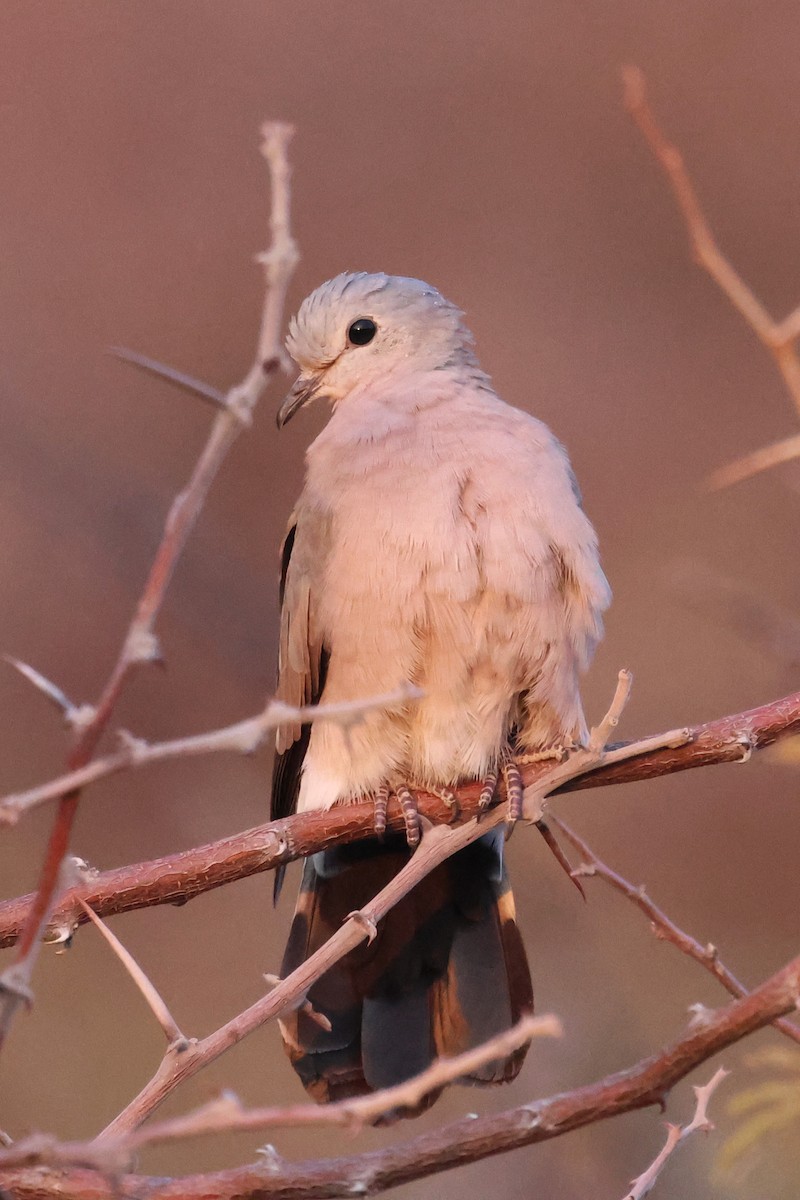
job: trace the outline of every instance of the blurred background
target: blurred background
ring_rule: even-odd
[[[0,648],[38,667],[79,702],[96,699],[118,649],[174,493],[183,485],[210,426],[206,406],[106,356],[112,343],[129,347],[226,388],[250,365],[263,290],[254,255],[266,246],[267,175],[258,151],[260,121],[273,116],[295,123],[293,224],[303,253],[289,305],[341,269],[383,270],[425,278],[466,310],[482,362],[503,397],[546,420],[569,447],[615,593],[606,638],[584,690],[591,718],[606,708],[618,667],[630,666],[637,681],[621,734],[630,737],[759,705],[797,686],[800,468],[791,465],[714,496],[701,493],[703,476],[741,453],[796,431],[798,421],[771,361],[708,278],[692,264],[668,188],[621,105],[620,66],[633,61],[646,71],[655,112],[684,153],[721,245],[776,316],[800,302],[800,63],[796,4],[543,0],[344,3],[189,0],[89,3],[5,2],[0,13],[0,262]],[[537,838],[520,831],[509,851],[540,1011],[557,1011],[567,1028],[563,1042],[537,1044],[513,1087],[489,1091],[451,1090],[424,1119],[347,1140],[340,1133],[283,1131],[270,1138],[286,1158],[316,1157],[383,1145],[468,1111],[488,1112],[590,1081],[650,1053],[683,1029],[689,1004],[725,1002],[713,980],[654,937],[630,904],[590,880],[584,905]],[[556,809],[614,864],[753,985],[798,951],[797,769],[762,754],[744,770],[727,767],[560,799]],[[228,460],[180,566],[159,626],[168,668],[141,671],[118,710],[119,724],[152,740],[218,727],[257,711],[274,685],[277,549],[303,474],[303,451],[326,417],[312,409],[278,436],[273,419],[282,380]],[[38,1127],[70,1138],[91,1136],[137,1092],[160,1060],[161,1036],[129,980],[93,930],[81,929],[69,953],[42,952],[33,1013],[19,1015],[0,1067],[0,1125],[16,1136]],[[273,912],[270,879],[260,876],[205,896],[183,909],[154,909],[112,921],[190,1034],[203,1035],[262,994],[261,972],[277,970],[292,906],[291,884]],[[94,787],[82,802],[73,849],[99,868],[152,858],[265,820],[270,762],[267,751],[249,760],[222,757],[154,769]],[[618,1197],[663,1143],[661,1116],[651,1110],[399,1190],[402,1197],[496,1196]],[[726,1102],[752,1079],[747,1056],[781,1040],[770,1032],[720,1058],[734,1073],[714,1099],[715,1136],[691,1142],[659,1184],[659,1196],[796,1197],[797,1146],[760,1143],[746,1180],[710,1172],[734,1125]],[[67,743],[54,710],[9,668],[0,671],[0,788],[8,792],[59,772]],[[304,1098],[270,1025],[182,1088],[165,1111],[183,1111],[228,1086],[254,1105]],[[33,887],[52,812],[40,811],[0,838],[1,893],[10,896]],[[260,1139],[237,1137],[151,1151],[140,1164],[149,1173],[196,1171],[250,1161]],[[669,1119],[688,1119],[694,1099],[687,1083],[670,1097]]]

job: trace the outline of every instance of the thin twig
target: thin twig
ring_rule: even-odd
[[[728,487],[751,478],[757,474],[800,457],[800,434],[795,434],[747,454],[736,460],[714,471],[707,477],[705,487],[712,491]]]
[[[246,830],[209,844],[93,875],[64,897],[47,927],[48,940],[64,941],[85,918],[75,902],[79,895],[102,917],[157,905],[183,903],[213,889],[328,848],[374,836],[374,807],[369,799],[357,803],[303,813]],[[773,745],[779,739],[800,733],[800,693],[794,693],[759,707],[657,739],[671,744],[639,753],[621,762],[611,761],[612,752],[590,773],[562,785],[561,792],[647,780],[680,771],[717,764],[746,762],[754,751]],[[34,898],[30,895],[0,902],[0,948],[16,942]],[[420,812],[433,823],[450,823],[454,811],[439,796],[419,793]],[[480,784],[459,787],[457,797],[463,820],[478,814]],[[389,829],[401,832],[405,826],[398,804],[391,802],[388,811]],[[525,784],[530,785],[542,776],[542,764],[521,767]]]
[[[88,918],[95,926],[122,964],[141,993],[165,1035],[168,1044],[183,1043],[187,1041],[171,1014],[165,1002],[152,982],[131,954],[102,920],[81,900],[80,903]]]
[[[174,1179],[129,1175],[109,1180],[95,1171],[73,1168],[24,1167],[4,1170],[2,1184],[18,1200],[116,1200],[120,1195],[148,1200],[314,1200],[376,1195],[394,1187],[525,1146],[537,1144],[621,1114],[664,1102],[671,1089],[693,1070],[721,1051],[794,1009],[800,992],[800,958],[796,958],[742,999],[705,1014],[702,1021],[693,1020],[685,1032],[659,1052],[594,1083],[510,1109],[481,1116],[469,1116],[375,1151],[324,1160],[288,1162],[274,1154],[258,1163],[235,1169]]]
[[[100,1170],[117,1172],[129,1169],[134,1153],[147,1146],[233,1132],[258,1132],[270,1129],[332,1125],[344,1127],[355,1133],[389,1113],[418,1104],[424,1097],[541,1037],[562,1037],[561,1022],[552,1014],[537,1017],[527,1016],[510,1029],[459,1055],[437,1060],[421,1073],[401,1084],[366,1095],[322,1106],[310,1103],[254,1108],[245,1108],[234,1094],[227,1092],[187,1114],[149,1125],[117,1140],[89,1143],[64,1143],[49,1135],[35,1134],[10,1145],[6,1151],[0,1150],[0,1169],[37,1163],[68,1165],[79,1163]]]
[[[99,1134],[99,1141],[118,1137],[138,1127],[182,1081],[193,1076],[261,1025],[304,1000],[312,984],[346,954],[365,940],[372,941],[377,925],[395,905],[438,865],[507,820],[507,806],[504,802],[479,821],[475,819],[456,827],[428,826],[413,857],[368,904],[352,914],[324,944],[270,992],[212,1034],[176,1054],[169,1048],[153,1077],[131,1103]],[[615,726],[630,691],[630,673],[621,671],[613,703],[602,722],[591,734],[588,746],[550,769],[525,791],[526,811],[540,812],[546,794],[578,775],[597,768],[604,758],[602,738]],[[637,753],[638,744],[627,749],[629,754]]]
[[[580,878],[601,878],[628,899],[650,920],[652,930],[656,937],[673,945],[681,952],[701,965],[733,996],[739,998],[747,995],[747,989],[720,960],[717,948],[709,943],[704,946],[674,923],[649,897],[643,886],[634,885],[601,860],[588,844],[561,819],[549,813],[548,820],[577,850],[583,860],[571,873]],[[776,1028],[796,1043],[800,1043],[800,1029],[789,1020],[783,1019],[776,1022]]]
[[[80,730],[67,764],[70,771],[87,766],[110,720],[128,678],[139,664],[158,660],[160,654],[154,627],[176,564],[203,507],[208,491],[230,448],[251,419],[253,410],[266,387],[284,362],[280,336],[287,288],[299,255],[289,228],[289,169],[286,151],[293,132],[289,125],[272,123],[263,126],[262,152],[268,163],[271,183],[271,248],[261,257],[266,279],[266,292],[255,361],[245,380],[227,394],[225,408],[216,415],[208,440],[193,471],[189,483],[171,507],[159,547],[118,658],[90,719]],[[18,943],[16,957],[9,974],[0,975],[0,1046],[24,993],[29,994],[32,971],[41,940],[40,935],[56,902],[61,865],[67,853],[80,793],[73,791],[62,797],[51,832],[34,899]]]
[[[668,1161],[678,1147],[694,1133],[699,1131],[710,1132],[715,1128],[708,1116],[708,1106],[713,1093],[729,1072],[720,1067],[706,1085],[694,1087],[696,1102],[695,1112],[691,1122],[683,1127],[668,1123],[666,1144],[649,1167],[632,1182],[631,1188],[623,1200],[643,1200],[651,1192]]]
[[[800,363],[795,344],[800,332],[800,306],[781,321],[775,320],[718,247],[703,211],[679,149],[668,141],[657,122],[647,99],[645,77],[640,69],[628,66],[623,72],[625,105],[665,173],[685,223],[692,253],[696,262],[705,269],[772,356],[780,372],[796,411],[800,416]],[[800,455],[800,437],[777,444],[784,449],[770,448],[717,471],[710,477],[709,486],[720,487],[747,477],[774,464]]]
[[[293,707],[276,700],[270,702],[260,714],[220,729],[201,734],[153,744],[127,734],[123,735],[121,749],[37,787],[0,798],[0,824],[14,824],[22,814],[47,801],[53,800],[123,770],[138,768],[157,762],[223,752],[253,754],[270,732],[283,725],[325,720],[348,726],[358,723],[368,713],[376,710],[389,711],[406,706],[420,699],[423,693],[419,688],[406,684],[389,693],[363,700]]]
[[[84,727],[93,717],[94,709],[88,705],[75,705],[58,686],[29,664],[9,655],[2,655],[3,659],[18,672],[41,694],[60,711],[67,726],[77,731]]]
[[[109,354],[146,373],[168,382],[179,388],[208,402],[219,408],[224,408],[226,404],[226,395],[206,383],[147,356],[120,346],[109,347]]]

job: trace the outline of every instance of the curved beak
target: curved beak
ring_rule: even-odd
[[[295,382],[282,404],[276,416],[277,425],[280,430],[295,414],[301,408],[316,398],[319,393],[322,383],[322,378],[320,374],[301,374]]]

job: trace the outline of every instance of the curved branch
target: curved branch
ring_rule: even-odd
[[[264,269],[266,288],[255,359],[245,379],[226,394],[224,407],[217,413],[207,441],[187,483],[170,508],[159,545],[118,656],[97,703],[82,725],[67,762],[70,772],[86,766],[91,759],[133,671],[143,663],[157,661],[160,653],[154,627],[178,560],[204,506],[207,494],[227,454],[243,429],[250,425],[254,408],[282,364],[281,330],[286,292],[299,255],[289,227],[290,190],[287,148],[293,133],[291,126],[278,122],[263,124],[261,151],[268,164],[272,197],[270,213],[271,248],[259,257]],[[80,794],[76,789],[62,796],[52,825],[35,895],[30,901],[12,966],[0,979],[0,1045],[19,1005],[30,998],[29,984],[42,932],[58,896]]]
[[[101,917],[164,904],[182,904],[210,890],[336,845],[360,840],[373,834],[373,805],[367,801],[323,811],[307,812],[246,830],[209,844],[152,860],[88,876],[84,883],[66,893],[47,927],[50,940],[64,941],[88,918],[78,903],[81,898]],[[763,706],[690,728],[682,745],[645,751],[634,758],[619,762],[607,761],[592,772],[562,786],[559,791],[640,781],[680,771],[716,764],[747,761],[752,751],[767,747],[782,737],[800,732],[800,691]],[[0,903],[0,947],[12,945],[18,937],[33,898],[29,895]],[[420,812],[433,823],[452,821],[452,811],[439,796],[420,795]],[[458,797],[463,820],[477,815],[480,786],[471,784],[459,789]],[[522,768],[526,787],[531,785],[547,770],[547,763]],[[391,803],[388,812],[389,828],[401,832],[405,825],[398,805]]]
[[[375,1195],[390,1188],[524,1146],[535,1144],[623,1113],[663,1102],[669,1090],[692,1070],[723,1049],[797,1008],[800,991],[800,956],[744,998],[693,1021],[684,1034],[661,1051],[627,1069],[570,1092],[485,1116],[464,1118],[386,1148],[357,1155],[308,1162],[288,1163],[277,1157],[247,1167],[166,1181],[162,1178],[130,1175],[110,1180],[98,1172],[84,1169],[26,1168],[4,1172],[1,1184],[19,1200],[114,1200],[121,1195],[139,1200],[274,1200],[298,1200]]]

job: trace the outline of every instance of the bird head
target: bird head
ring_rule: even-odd
[[[358,388],[378,383],[403,364],[415,372],[440,369],[461,362],[474,363],[469,332],[461,322],[462,313],[432,287],[416,279],[361,272],[342,274],[324,283],[305,300],[290,325],[286,348],[300,369],[300,375],[279,410],[276,420],[280,429],[301,408],[316,398],[327,398],[335,407]]]

